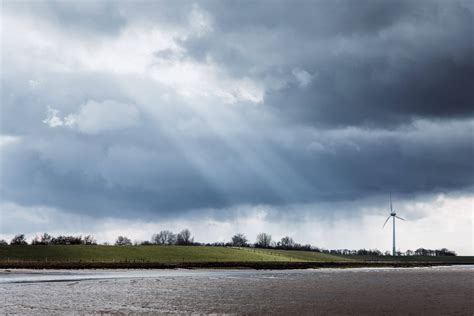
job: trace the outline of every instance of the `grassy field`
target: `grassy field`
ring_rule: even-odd
[[[415,257],[339,256],[307,251],[222,247],[186,246],[118,246],[51,245],[47,246],[0,246],[0,268],[60,269],[119,268],[222,268],[243,267],[259,269],[281,269],[331,267],[370,267],[395,266],[399,267],[428,266],[443,264],[474,264],[474,257]]]
[[[352,261],[355,259],[341,256],[327,254],[310,251],[298,251],[290,250],[268,249],[262,249],[242,248],[241,252],[242,251],[253,251],[259,253],[270,254],[274,256],[278,256],[285,259],[281,261],[288,261],[311,262],[335,262],[348,261]]]
[[[52,245],[48,246],[0,246],[0,260],[49,261],[79,261],[112,262],[137,261],[171,263],[178,262],[260,262],[264,261],[271,262],[275,261],[284,262],[299,262],[318,261],[322,262],[349,261],[353,259],[312,252],[262,249],[194,246],[115,246]]]

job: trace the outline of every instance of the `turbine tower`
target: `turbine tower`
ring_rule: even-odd
[[[397,216],[396,212],[393,210],[391,196],[391,192],[390,194],[390,214],[386,220],[383,226],[384,227],[390,218],[391,217],[392,217],[393,223],[393,236],[392,255],[395,256],[396,256],[396,235],[395,224],[396,218],[404,221],[406,220],[402,218],[398,216]]]

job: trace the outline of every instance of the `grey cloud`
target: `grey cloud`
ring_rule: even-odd
[[[32,18],[37,17],[68,31],[83,36],[94,36],[98,34],[105,35],[113,35],[118,33],[126,23],[125,17],[113,1],[106,0],[100,1],[73,2],[65,1],[43,1],[25,1],[7,2],[1,5],[4,10],[18,14],[30,16]]]
[[[268,94],[265,102],[270,106],[274,106],[291,118],[314,125],[370,125],[391,127],[419,118],[462,118],[473,115],[473,109],[470,102],[474,97],[474,87],[470,79],[474,74],[474,67],[472,62],[457,62],[447,59],[440,59],[427,62],[422,60],[409,62],[395,66],[389,66],[383,61],[361,61],[355,60],[351,63],[341,66],[334,72],[335,64],[318,68],[318,79],[306,90],[297,89],[291,86]],[[377,71],[384,72],[391,77],[386,80],[374,76]]]
[[[256,27],[274,29],[291,27],[298,31],[316,36],[330,37],[342,34],[356,34],[371,33],[390,25],[401,19],[409,13],[411,8],[427,6],[422,3],[414,3],[410,1],[388,1],[384,2],[368,1],[355,2],[345,1],[297,1],[290,4],[286,1],[261,1],[257,3],[250,1],[242,1],[226,3],[218,1],[203,1],[203,8],[211,12],[214,17],[215,24],[220,26],[225,31],[233,31],[240,28],[249,28]]]
[[[378,2],[302,2],[289,6],[287,2],[271,2],[258,4],[243,2],[233,3],[239,10],[229,10],[229,4],[217,4],[213,2],[204,6],[214,16],[214,31],[204,38],[191,37],[183,42],[189,53],[199,59],[210,58],[220,63],[231,72],[239,76],[276,77],[287,81],[294,67],[300,67],[309,72],[317,72],[320,76],[305,91],[289,83],[282,89],[268,89],[265,103],[298,121],[304,120],[311,125],[398,125],[415,118],[452,118],[469,116],[473,114],[470,100],[474,99],[472,79],[474,72],[472,37],[473,10],[467,1],[444,1],[410,2],[400,1]]]
[[[243,144],[231,146],[215,137],[194,139],[184,138],[148,143],[146,148],[133,145],[133,139],[141,134],[120,140],[121,144],[112,145],[104,139],[79,136],[57,136],[52,139],[36,139],[37,145],[7,147],[3,152],[2,197],[27,205],[42,205],[86,213],[125,216],[160,214],[167,216],[201,208],[225,208],[243,204],[258,204],[279,205],[360,199],[392,191],[405,194],[415,194],[468,189],[472,186],[472,146],[470,136],[472,121],[444,124],[423,123],[412,130],[400,130],[393,132],[359,130],[309,131],[283,136],[295,139],[281,139],[277,133],[255,138],[234,139]],[[167,138],[156,130],[151,130],[154,134],[147,136],[159,139]]]
[[[31,73],[15,69],[15,65],[7,64],[4,69],[8,75],[1,78],[1,85],[5,92],[1,94],[3,116],[0,131],[5,134],[27,134],[48,133],[52,132],[42,122],[46,116],[47,106],[59,110],[59,114],[63,116],[76,112],[80,106],[91,100],[102,101],[110,99],[127,104],[134,103],[120,90],[120,81],[112,75],[98,72],[83,72],[60,74],[47,70],[43,70]],[[35,87],[31,87],[28,82],[33,79],[37,82]]]

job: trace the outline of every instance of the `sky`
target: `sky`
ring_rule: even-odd
[[[474,101],[473,1],[460,1],[117,1],[1,1],[0,238],[8,239],[20,232],[31,238],[45,231],[51,234],[93,234],[99,242],[113,242],[119,234],[138,241],[149,240],[152,234],[165,229],[176,231],[189,227],[197,242],[229,241],[234,233],[244,233],[252,242],[260,231],[270,233],[275,241],[288,234],[297,242],[327,248],[377,248],[383,251],[391,249],[391,228],[381,228],[390,211],[389,193],[397,213],[408,221],[397,221],[397,247],[401,250],[446,247],[464,255],[474,255],[473,242],[474,188]]]

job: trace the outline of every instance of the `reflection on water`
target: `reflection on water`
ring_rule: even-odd
[[[49,282],[57,282],[78,281],[104,279],[121,279],[144,278],[180,277],[201,276],[222,276],[226,275],[231,276],[237,274],[245,274],[245,272],[239,271],[203,271],[181,270],[176,270],[80,270],[78,271],[72,270],[5,270],[0,272],[0,283],[26,283]]]
[[[456,313],[473,315],[474,311],[471,301],[474,296],[474,266],[453,266],[447,267],[413,268],[375,268],[260,271],[250,270],[62,270],[0,270],[0,314],[16,313],[21,314],[61,314],[75,312],[81,314],[98,313],[199,313],[292,314],[298,313],[307,314],[321,313],[342,314],[437,314]]]

